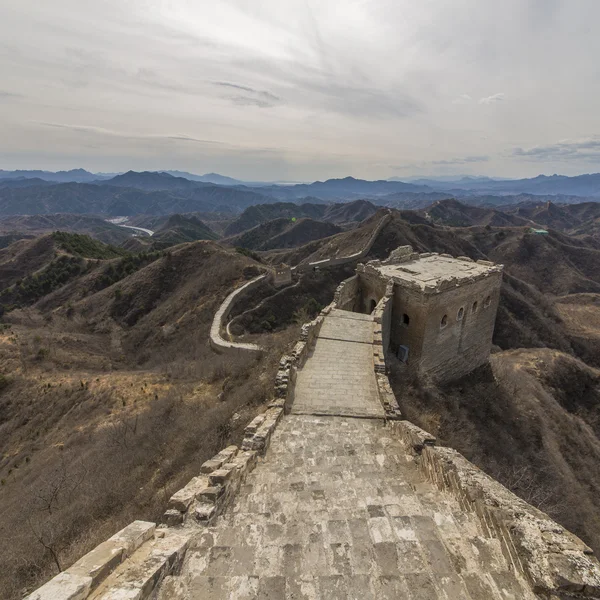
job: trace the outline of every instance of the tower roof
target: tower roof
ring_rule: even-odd
[[[414,253],[409,245],[394,250],[386,261],[370,261],[366,266],[367,271],[373,269],[386,278],[390,279],[399,284],[418,289],[427,293],[433,293],[459,286],[464,285],[502,271],[502,265],[497,265],[488,261],[474,261],[467,257],[461,257],[455,258],[447,254],[428,253],[422,254]]]

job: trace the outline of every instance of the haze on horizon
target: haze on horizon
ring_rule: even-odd
[[[600,6],[598,0],[506,0],[500,3],[471,0],[412,2],[408,0],[270,0],[205,2],[152,0],[117,1],[59,0],[49,3],[4,0],[0,5],[0,169],[66,169],[81,167],[94,171],[178,169],[199,173],[213,171],[245,180],[312,180],[351,175],[367,179],[456,174],[522,177],[556,173],[571,175],[600,171],[600,38],[597,34]]]

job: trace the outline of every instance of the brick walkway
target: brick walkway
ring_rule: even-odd
[[[273,436],[266,456],[249,475],[231,507],[210,527],[200,528],[187,554],[181,575],[164,582],[158,600],[376,600],[395,599],[418,600],[535,600],[535,596],[505,560],[498,540],[486,536],[475,514],[464,513],[456,500],[423,479],[412,456],[406,454],[400,440],[384,425],[382,410],[377,399],[370,342],[372,322],[369,316],[335,311],[325,319],[313,354],[297,377],[293,413],[283,418]]]
[[[339,310],[334,310],[324,321],[314,350],[304,367],[298,373],[292,412],[296,414],[308,414],[383,418],[384,414],[378,395],[373,367],[372,346],[372,334],[373,324],[371,316]]]
[[[476,515],[463,513],[455,500],[423,480],[412,460],[380,420],[291,415],[283,419],[275,433],[266,458],[248,478],[234,505],[211,527],[199,531],[180,576],[164,586],[159,600],[291,599],[296,600],[377,600],[392,599],[423,600],[533,600],[535,596],[507,565],[497,540],[485,537]]]

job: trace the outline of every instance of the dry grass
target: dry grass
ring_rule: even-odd
[[[170,495],[198,473],[201,464],[225,445],[241,441],[243,428],[271,395],[279,357],[297,337],[296,326],[260,342],[270,350],[264,355],[217,355],[208,346],[208,330],[216,307],[231,289],[245,280],[244,272],[253,261],[208,243],[185,246],[119,283],[131,300],[126,311],[114,311],[118,300],[111,288],[92,295],[80,295],[82,282],[71,284],[72,310],[68,310],[63,289],[36,308],[12,312],[4,318],[11,326],[0,330],[0,458],[0,535],[5,542],[0,549],[0,598],[15,600],[78,558],[133,519],[158,520]]]

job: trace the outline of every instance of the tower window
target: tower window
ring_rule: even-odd
[[[402,317],[402,324],[406,327],[408,327],[410,322],[410,318],[405,312]]]
[[[459,321],[463,319],[464,315],[464,309],[465,308],[461,307],[458,312],[457,315],[457,320]]]
[[[475,313],[477,312],[478,307],[478,303],[479,302],[475,301],[472,306],[472,312]]]
[[[490,306],[491,302],[491,297],[489,295],[485,298],[484,303],[484,308],[486,308]]]
[[[440,324],[440,328],[442,329],[446,327],[448,323],[448,316],[446,315],[444,315],[441,320]]]

